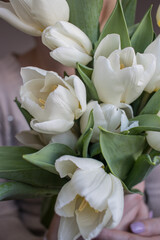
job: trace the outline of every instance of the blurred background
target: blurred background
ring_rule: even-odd
[[[27,52],[29,50],[34,47],[34,39],[31,37],[17,30],[1,19],[0,20],[0,58],[1,58],[11,52],[17,53],[19,54]],[[158,35],[160,32],[160,27],[159,29],[156,23],[156,13],[159,3],[160,5],[160,0],[137,0],[138,4],[137,5],[137,11],[136,22],[138,22],[141,20],[145,13],[149,8],[151,4],[153,4],[152,15],[154,25],[154,29]]]

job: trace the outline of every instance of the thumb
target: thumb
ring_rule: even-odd
[[[133,222],[130,226],[131,231],[136,234],[139,234],[143,236],[149,236],[160,235],[160,218],[155,218],[151,219],[147,219],[135,222]]]

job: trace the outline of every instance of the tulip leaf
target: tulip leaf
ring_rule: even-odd
[[[28,154],[35,153],[36,150],[32,149],[28,147],[0,147],[0,178],[4,178],[10,180],[16,181],[28,184],[37,187],[57,187],[61,188],[61,187],[64,183],[64,181],[60,181],[60,180],[59,176],[50,173],[26,161],[22,158],[23,154]]]
[[[9,200],[31,198],[46,197],[50,197],[54,195],[58,194],[59,191],[56,189],[43,188],[35,187],[23,183],[15,182],[6,182],[0,184],[0,200]]]
[[[145,137],[142,136],[126,135],[109,132],[104,129],[100,127],[100,141],[101,151],[106,162],[111,172],[122,180],[122,181],[125,180],[128,175],[129,171],[132,169],[134,162],[141,154],[144,148],[145,141]]]
[[[160,157],[154,157],[152,161],[151,157],[147,154],[143,154],[145,155],[141,155],[135,162],[133,167],[128,175],[127,180],[126,178],[125,183],[130,190],[131,188],[145,179],[154,167],[160,163]]]
[[[97,41],[98,40],[99,32],[99,18],[103,3],[103,0],[67,0],[68,3],[70,8],[70,19],[69,21],[78,27],[84,32],[85,32],[90,39],[93,43]]]
[[[46,146],[40,150],[32,154],[27,154],[23,155],[23,158],[29,162],[51,173],[58,174],[55,168],[55,161],[59,158],[64,155],[70,155],[74,156],[76,155],[74,151],[67,146],[63,144],[55,143],[53,143]]]
[[[146,114],[157,114],[160,110],[160,90],[158,90],[150,99],[146,105],[140,113],[141,115]]]
[[[93,157],[100,154],[101,152],[101,150],[99,142],[97,143],[92,144],[89,150],[90,150],[90,156]]]
[[[135,21],[135,17],[137,2],[137,0],[123,0],[122,3],[122,5],[125,17],[128,27],[133,25]]]
[[[156,116],[158,115],[152,114],[143,114],[145,115],[140,115],[130,120],[133,121],[138,121],[140,126],[129,129],[129,134],[136,135],[134,134],[139,134],[146,131],[156,131],[160,132],[160,117]]]
[[[17,98],[14,100],[18,107],[21,112],[26,120],[29,126],[30,126],[31,119],[33,118],[28,111],[21,107],[21,103],[19,102]]]
[[[93,110],[90,112],[87,125],[83,133],[78,140],[77,143],[76,147],[78,154],[79,155],[84,157],[84,156],[88,155],[88,148],[93,132],[94,123]]]
[[[48,197],[44,199],[41,210],[41,223],[48,229],[53,218],[55,212],[54,209],[55,204],[57,196],[58,195],[55,195],[49,198]]]
[[[99,101],[99,98],[95,87],[93,83],[88,76],[89,74],[93,74],[90,72],[92,71],[88,69],[90,68],[86,69],[88,68],[84,68],[84,66],[80,64],[77,64],[77,68],[78,72],[80,75],[86,87],[87,91],[87,101],[92,100]]]
[[[126,22],[123,11],[122,7],[121,2],[122,1],[118,0],[114,10],[113,11],[110,17],[107,21],[104,27],[97,44],[96,43],[96,47],[97,47],[101,40],[108,34],[116,33],[120,35],[121,41],[121,47],[124,48],[130,46],[131,46],[129,35]]]
[[[138,23],[136,24],[135,24],[129,27],[128,29],[130,38],[131,38],[138,27],[139,25],[139,23]]]
[[[143,53],[146,48],[153,40],[154,34],[152,20],[151,16],[151,12],[152,6],[151,6],[147,13],[145,15],[132,37],[131,40],[132,47],[136,50],[134,51],[137,52]]]

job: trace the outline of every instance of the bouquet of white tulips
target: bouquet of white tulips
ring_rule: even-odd
[[[93,239],[101,232],[104,227],[113,228],[119,224],[123,215],[124,199],[124,193],[141,193],[133,187],[143,180],[148,174],[160,161],[160,44],[160,36],[156,36],[153,29],[150,8],[139,24],[134,24],[136,1],[118,0],[114,10],[105,25],[101,33],[99,29],[99,18],[104,0],[32,0],[28,1],[22,0],[10,0],[9,4],[0,2],[0,16],[19,29],[29,34],[42,37],[42,41],[51,51],[49,56],[64,65],[75,68],[75,75],[68,76],[66,72],[63,79],[55,72],[33,67],[21,68],[21,75],[24,83],[20,90],[21,102],[15,100],[32,130],[19,133],[16,137],[26,146],[22,147],[0,147],[0,177],[10,180],[0,185],[0,200],[45,197],[42,221],[48,227],[55,211],[61,218],[58,239],[74,240],[81,236],[87,240]],[[157,23],[160,24],[160,10],[157,14]]]

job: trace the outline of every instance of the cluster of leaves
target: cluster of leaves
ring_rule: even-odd
[[[63,155],[69,155],[85,157],[90,157],[98,159],[104,163],[106,167],[106,171],[110,172],[121,179],[126,190],[132,192],[136,191],[133,186],[142,181],[152,169],[155,166],[160,162],[159,153],[155,151],[148,152],[148,147],[145,137],[145,131],[151,130],[156,131],[160,131],[160,119],[156,115],[160,108],[160,90],[150,98],[147,104],[145,102],[144,106],[140,106],[143,96],[133,103],[133,108],[138,115],[130,121],[139,120],[139,127],[135,127],[128,131],[119,134],[106,131],[106,130],[100,127],[100,143],[91,144],[90,141],[93,133],[94,119],[91,111],[88,124],[84,132],[80,137],[77,143],[77,147],[75,152],[66,146],[61,144],[50,144],[39,151],[26,147],[0,147],[0,177],[10,180],[0,185],[0,200],[28,198],[35,197],[47,197],[47,203],[43,209],[43,221],[48,227],[49,223],[48,212],[55,201],[55,198],[62,186],[66,183],[67,179],[61,180],[56,171],[54,165],[56,159]],[[102,0],[92,0],[92,7],[90,7],[90,0],[68,0],[71,14],[70,21],[84,31],[88,35],[96,49],[99,43],[107,34],[118,33],[121,37],[122,48],[133,46],[136,52],[143,52],[146,47],[153,41],[154,34],[151,17],[151,7],[148,11],[140,23],[134,25],[135,12],[137,0],[129,0],[117,1],[117,4],[112,14],[106,23],[100,35],[98,21],[103,2]],[[87,92],[87,100],[99,100],[96,90],[91,80],[93,69],[77,63],[77,71],[86,86]],[[16,102],[29,123],[31,116],[21,108],[18,101]],[[50,220],[54,211],[51,211]],[[76,13],[81,11],[81,15]],[[83,20],[81,17],[83,14]]]

